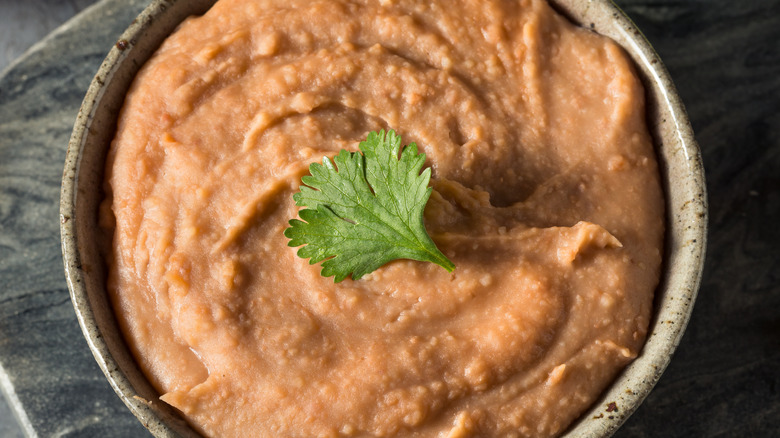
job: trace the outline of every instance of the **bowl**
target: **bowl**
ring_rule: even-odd
[[[104,163],[125,94],[138,70],[162,42],[187,16],[203,14],[215,0],[156,0],[146,8],[114,44],[92,82],[80,109],[68,147],[62,183],[60,213],[62,248],[67,281],[78,320],[92,353],[111,386],[134,415],[156,436],[199,436],[175,410],[158,400],[158,395],[137,366],[121,334],[106,292],[105,250],[99,243],[98,209],[103,196]],[[623,47],[633,60],[646,89],[648,124],[655,143],[665,196],[667,229],[662,279],[657,290],[649,334],[640,356],[627,367],[594,405],[562,435],[568,437],[610,437],[641,403],[659,379],[679,343],[691,314],[701,277],[706,241],[707,211],[704,175],[700,154],[684,108],[666,69],[651,46],[634,24],[610,0],[551,0],[553,6],[575,23],[610,37]]]

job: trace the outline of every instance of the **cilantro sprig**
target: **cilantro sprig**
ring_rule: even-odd
[[[295,247],[303,245],[296,254],[313,264],[323,261],[321,275],[325,277],[333,276],[337,284],[349,275],[356,280],[395,259],[408,259],[433,262],[451,272],[456,267],[436,246],[425,229],[423,222],[423,211],[432,191],[428,185],[432,171],[428,167],[421,172],[426,154],[419,153],[416,144],[412,143],[402,148],[401,139],[393,130],[369,133],[367,139],[359,144],[359,152],[342,151],[331,160],[324,156],[322,164],[314,163],[309,166],[310,175],[303,176],[300,191],[292,195],[297,205],[305,208],[299,211],[300,219],[292,219],[284,233],[290,240],[288,246]]]

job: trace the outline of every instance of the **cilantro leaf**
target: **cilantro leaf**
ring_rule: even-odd
[[[308,207],[299,211],[300,219],[292,219],[284,233],[290,239],[289,246],[294,247],[305,245],[296,252],[301,258],[309,258],[311,264],[323,261],[321,275],[325,277],[333,276],[336,283],[351,275],[356,280],[394,259],[410,259],[436,263],[450,272],[455,268],[454,264],[440,252],[424,228],[423,211],[432,191],[428,185],[432,171],[428,167],[421,172],[426,154],[418,153],[416,144],[411,143],[402,149],[400,137],[393,131],[370,132],[367,139],[359,144],[360,152],[341,151],[332,160],[324,156],[322,164],[314,163],[309,166],[310,175],[303,176],[300,191],[293,196],[297,206]]]

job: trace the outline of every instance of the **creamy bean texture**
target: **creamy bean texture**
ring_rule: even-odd
[[[100,220],[114,232],[108,285],[121,328],[140,366],[166,402],[181,411],[196,429],[211,437],[520,437],[560,435],[642,349],[659,275],[664,224],[662,193],[651,139],[645,124],[644,91],[625,53],[612,41],[569,23],[541,0],[278,0],[254,1],[220,0],[206,15],[186,20],[140,71],[127,96],[107,162],[107,196]],[[440,249],[458,266],[452,274],[431,263],[397,260],[358,280],[334,284],[288,246],[282,231],[297,213],[292,197],[310,163],[357,146],[369,131],[390,128],[418,145],[432,168],[433,193],[425,211],[425,225]]]

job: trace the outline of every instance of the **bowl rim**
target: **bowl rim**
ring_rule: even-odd
[[[706,247],[707,218],[707,195],[701,155],[683,104],[666,68],[646,38],[626,14],[610,0],[549,0],[553,7],[576,24],[612,38],[630,55],[645,86],[649,104],[659,126],[648,126],[652,134],[664,186],[667,229],[661,282],[657,288],[654,312],[642,352],[618,376],[601,397],[568,428],[563,437],[610,437],[639,406],[661,377],[685,331],[701,281]],[[199,436],[173,409],[152,397],[154,392],[138,369],[127,369],[127,346],[103,325],[114,316],[96,315],[91,291],[103,280],[103,289],[95,292],[106,300],[105,279],[94,273],[100,269],[85,264],[81,253],[96,240],[88,232],[88,226],[96,224],[96,218],[82,212],[81,172],[84,159],[104,160],[108,147],[105,140],[95,141],[95,116],[107,108],[118,113],[117,105],[106,103],[112,81],[121,75],[125,85],[120,92],[123,96],[136,72],[169,32],[185,17],[195,11],[204,12],[215,0],[154,0],[137,17],[112,47],[91,83],[79,111],[67,149],[60,200],[60,225],[63,259],[68,288],[80,327],[92,353],[111,386],[128,408],[151,433],[158,437]],[[669,177],[679,173],[687,177],[682,185],[668,185]],[[101,143],[104,150],[96,154],[89,151]],[[95,217],[97,205],[92,205],[92,212]],[[670,267],[685,266],[682,271]],[[109,118],[115,123],[116,115]]]
[[[96,114],[107,111],[112,114],[111,123],[113,129],[123,100],[108,102],[111,90],[109,85],[118,78],[122,81],[121,96],[125,94],[135,74],[168,34],[188,16],[206,11],[216,0],[153,0],[132,22],[116,41],[101,64],[90,84],[76,118],[66,153],[60,197],[60,227],[63,262],[69,292],[81,330],[98,365],[114,391],[139,421],[156,437],[201,437],[171,406],[160,401],[157,394],[132,358],[114,316],[99,312],[94,305],[95,298],[89,291],[96,289],[95,281],[102,282],[101,294],[104,303],[108,302],[104,273],[99,272],[100,268],[87,263],[83,254],[85,247],[97,245],[95,237],[84,228],[97,225],[97,202],[85,214],[80,207],[84,204],[80,182],[86,176],[81,173],[85,160],[97,157],[97,161],[104,163],[111,139],[93,140],[99,130],[95,129]],[[96,147],[104,149],[91,154],[87,152]],[[104,167],[99,164],[101,185]],[[106,323],[114,330],[103,330]]]

